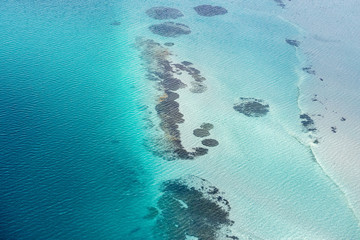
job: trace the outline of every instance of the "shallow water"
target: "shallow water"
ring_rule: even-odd
[[[204,178],[223,191],[231,206],[230,219],[235,221],[231,231],[239,237],[254,236],[265,239],[357,239],[360,235],[358,224],[342,193],[318,165],[309,148],[296,139],[302,135],[298,107],[298,82],[303,73],[299,73],[302,63],[296,50],[285,42],[285,38],[294,38],[300,35],[296,28],[273,15],[277,5],[257,1],[253,4],[209,1],[229,9],[226,15],[205,18],[196,14],[192,1],[128,1],[92,2],[78,1],[70,3],[36,2],[28,3],[5,3],[0,18],[2,33],[0,52],[1,83],[0,87],[1,113],[1,183],[1,236],[7,239],[151,239],[155,221],[142,218],[148,214],[147,207],[156,206],[161,182],[190,174]],[[192,131],[206,121],[215,124],[210,136],[220,142],[219,146],[210,149],[208,154],[193,161],[166,161],[153,155],[144,144],[144,140],[163,133],[157,128],[145,128],[144,117],[149,117],[157,124],[154,107],[157,93],[152,82],[146,80],[146,69],[138,51],[133,46],[138,35],[161,43],[170,42],[176,43],[170,49],[178,59],[193,62],[207,80],[208,91],[197,95],[185,89],[180,90],[180,109],[186,121],[179,126],[186,147],[198,146],[202,140],[192,136]],[[147,17],[146,10],[155,6],[167,6],[179,9],[185,16],[173,21],[188,25],[192,31],[190,35],[168,38],[152,34],[147,27],[160,21]],[[233,105],[240,97],[260,98],[270,105],[270,112],[263,118],[249,118],[233,110]],[[121,25],[110,25],[117,20]]]

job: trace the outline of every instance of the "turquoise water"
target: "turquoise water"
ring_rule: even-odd
[[[143,218],[147,213],[147,207],[155,206],[159,196],[158,187],[161,181],[192,174],[205,178],[226,192],[235,218],[234,233],[256,236],[266,239],[358,239],[360,235],[358,224],[340,191],[315,163],[309,148],[293,138],[300,134],[297,82],[299,78],[297,71],[302,67],[295,50],[284,42],[285,37],[298,37],[299,33],[296,28],[272,15],[276,5],[268,2],[219,3],[215,1],[196,3],[189,1],[78,1],[72,3],[47,1],[6,2],[1,6],[0,27],[2,34],[0,41],[0,103],[0,135],[1,169],[0,234],[2,239],[152,239],[152,227],[155,222]],[[188,162],[166,162],[146,150],[143,139],[154,131],[144,128],[144,104],[152,106],[154,89],[145,77],[146,73],[138,52],[133,46],[136,36],[143,36],[163,43],[171,40],[176,45],[170,49],[184,60],[194,62],[206,78],[209,89],[203,98],[197,96],[188,100],[195,110],[193,115],[185,120],[201,123],[210,119],[215,124],[214,135],[221,144],[204,157]],[[149,7],[164,5],[180,9],[186,16],[176,21],[189,25],[192,30],[190,35],[172,39],[152,35],[148,30],[149,25],[159,21],[147,18],[145,12]],[[263,119],[249,119],[234,112],[231,106],[238,97],[252,97],[264,99],[270,104],[271,113]],[[212,3],[224,6],[230,11],[226,16],[203,19],[192,10],[194,4]],[[110,25],[114,20],[122,22],[120,26]]]
[[[138,102],[142,95],[132,87],[138,79],[137,72],[127,73],[130,63],[125,59],[132,59],[128,50],[130,40],[114,26],[110,25],[120,14],[119,5],[112,1],[73,1],[69,2],[39,1],[27,1],[17,2],[9,1],[1,4],[0,25],[1,32],[0,45],[0,100],[1,104],[0,121],[1,182],[0,187],[0,239],[127,239],[133,230],[132,239],[149,239],[147,224],[142,218],[147,212],[146,208],[151,200],[151,172],[143,163],[151,155],[143,148],[141,114]]]

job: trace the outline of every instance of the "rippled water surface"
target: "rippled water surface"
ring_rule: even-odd
[[[211,236],[221,223],[226,224],[228,237],[263,239],[355,239],[360,236],[358,223],[340,190],[318,165],[309,147],[299,141],[302,131],[299,117],[301,110],[298,105],[298,80],[307,76],[301,71],[303,62],[302,55],[285,42],[285,38],[295,38],[301,36],[297,28],[272,14],[278,7],[275,2],[240,3],[212,1],[200,3],[221,5],[229,11],[225,14],[211,17],[200,16],[192,8],[198,4],[192,1],[77,1],[70,2],[39,1],[5,2],[0,7],[0,105],[0,234],[2,239],[153,239],[182,239],[193,236]],[[201,141],[193,136],[193,130],[205,122],[212,122],[211,137],[216,139],[220,145],[210,149],[206,155],[190,161],[178,160],[166,162],[165,157],[153,154],[169,136],[165,136],[154,106],[162,101],[160,89],[149,77],[152,54],[144,55],[135,44],[137,37],[154,40],[171,52],[171,61],[191,61],[206,79],[206,91],[200,94],[191,92],[186,88],[179,90],[179,108],[184,116],[184,122],[178,125],[184,147],[198,147]],[[192,32],[175,38],[156,35],[148,27],[167,20],[151,19],[145,12],[153,6],[167,6],[179,9],[185,15],[171,21],[187,25]],[[250,118],[234,110],[233,106],[241,97],[261,99],[269,105],[269,113],[264,117]],[[228,212],[219,209],[224,206],[232,210]],[[220,214],[214,217],[209,208]],[[167,48],[165,42],[175,44]],[[203,204],[198,207],[196,199]],[[160,136],[161,141],[153,141]]]

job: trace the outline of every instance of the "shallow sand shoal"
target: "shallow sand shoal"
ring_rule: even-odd
[[[359,92],[360,86],[360,73],[359,69],[360,61],[360,22],[358,21],[360,6],[356,0],[345,1],[335,0],[330,3],[321,1],[308,3],[292,1],[287,3],[286,9],[282,12],[281,16],[296,24],[306,32],[306,36],[301,41],[300,50],[304,52],[316,73],[316,75],[304,81],[300,86],[300,106],[304,112],[321,115],[314,118],[318,131],[317,135],[320,143],[312,148],[317,160],[326,172],[340,187],[345,194],[358,219],[360,218],[360,129],[359,125],[360,119],[360,109],[358,105],[360,98]],[[318,101],[311,101],[316,93]],[[336,134],[332,131],[335,127]]]

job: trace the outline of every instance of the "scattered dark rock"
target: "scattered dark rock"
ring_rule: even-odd
[[[264,102],[263,100],[252,98],[240,98],[240,103],[235,104],[233,108],[237,111],[249,117],[262,117],[266,115],[269,111],[269,105]]]
[[[331,127],[331,131],[334,133],[338,132],[337,131],[337,127],[333,126],[335,127]]]
[[[214,139],[204,139],[203,141],[202,139],[202,144],[205,146],[210,147],[214,147],[218,145],[219,145],[218,141]]]
[[[307,67],[302,68],[302,70],[309,74],[315,75],[316,74],[315,70],[313,70],[311,66]]]
[[[169,47],[174,46],[174,43],[170,42],[166,42],[165,44],[164,42],[164,45]]]
[[[199,127],[208,131],[214,128],[214,125],[210,123],[204,123]]]
[[[200,138],[209,136],[210,134],[208,130],[199,128],[200,129],[195,129],[193,132],[193,133],[196,137],[200,137]]]
[[[153,219],[158,215],[159,211],[154,207],[148,207],[148,214],[143,217],[144,219],[148,219],[149,220]]]
[[[219,6],[205,5],[200,5],[196,7],[194,7],[194,8],[197,13],[202,16],[206,16],[209,17],[219,15],[223,15],[227,13],[228,11],[224,8]]]
[[[339,120],[343,121],[346,121],[346,118],[343,117]]]
[[[149,17],[160,20],[171,19],[175,19],[184,16],[178,9],[166,7],[154,7],[147,10],[146,13]]]
[[[315,102],[316,101],[318,101],[317,96],[317,94],[315,94],[313,98],[311,100]]]
[[[301,114],[300,117],[302,119],[304,119],[300,122],[302,123],[304,127],[308,127],[309,125],[313,125],[314,123],[314,122],[309,115],[305,114]]]
[[[189,27],[187,25],[179,23],[169,22],[164,22],[166,23],[159,24],[155,24],[150,26],[149,29],[150,29],[152,33],[166,37],[177,37],[181,35],[186,35],[191,33],[191,31]]]
[[[297,47],[299,47],[300,46],[300,42],[297,40],[286,39],[286,42],[290,45]]]
[[[314,122],[312,118],[307,114],[301,114],[299,118],[303,120],[301,122],[303,126],[306,130],[307,131],[314,132],[318,130],[314,127]]]
[[[323,78],[318,78],[321,80],[319,81],[324,81]]]
[[[219,193],[219,189],[213,186],[212,185],[213,188],[208,191],[208,194],[214,194]]]
[[[315,139],[313,142],[314,144],[318,144],[319,143],[318,139]]]
[[[282,8],[285,8],[286,5],[285,4],[282,0],[274,0],[277,4],[279,6]]]

